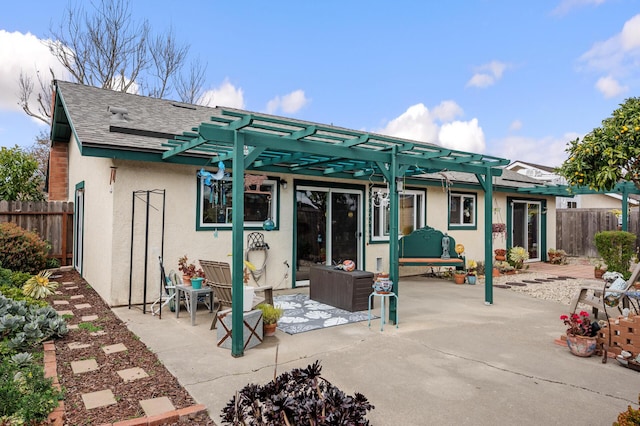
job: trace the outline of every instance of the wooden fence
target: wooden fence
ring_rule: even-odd
[[[0,201],[0,222],[11,222],[27,230],[35,232],[51,244],[50,257],[57,258],[62,265],[70,265],[72,261],[73,233],[73,215],[74,207],[72,202],[53,201],[49,202],[44,201],[40,202]]]
[[[563,209],[557,210],[556,221],[556,246],[552,248],[564,249],[570,256],[589,257],[599,257],[594,242],[594,237],[597,232],[618,229],[618,217],[609,209],[594,209]],[[639,230],[638,210],[632,210],[628,217],[629,218],[628,231],[637,235]],[[636,250],[640,244],[640,237],[636,241]]]

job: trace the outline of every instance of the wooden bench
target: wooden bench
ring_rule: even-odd
[[[465,257],[457,254],[455,250],[456,243],[453,237],[444,234],[440,231],[425,225],[424,228],[417,229],[410,234],[402,237],[399,241],[399,266],[426,266],[437,267],[450,266],[459,269],[465,269]],[[443,258],[443,238],[446,236],[449,240],[449,258]]]

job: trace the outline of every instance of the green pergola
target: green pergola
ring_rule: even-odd
[[[596,191],[584,186],[573,186],[561,185],[530,188],[519,188],[517,192],[524,193],[542,195],[551,195],[559,197],[572,197],[576,195],[609,194],[614,193],[621,194],[622,200],[622,230],[628,231],[628,198],[630,194],[636,194],[640,195],[640,189],[631,182],[618,182],[611,190],[602,190]]]
[[[502,167],[510,162],[506,159],[448,149],[435,145],[319,124],[228,109],[222,109],[220,114],[167,142],[168,149],[162,156],[164,161],[176,161],[179,157],[190,156],[228,163],[232,172],[232,191],[234,203],[232,214],[232,253],[243,253],[244,171],[255,171],[378,182],[388,182],[390,193],[390,234],[389,239],[390,277],[397,295],[399,270],[398,259],[398,227],[398,198],[397,185],[399,178],[410,185],[424,183],[423,174],[445,171],[456,171],[474,174],[485,193],[485,200],[492,200],[492,177],[502,175]],[[232,304],[232,356],[243,356],[243,297],[234,297]],[[233,255],[232,260],[232,289],[237,295],[242,293],[243,256]],[[492,222],[485,220],[485,264],[492,264]],[[493,291],[491,269],[487,268],[484,303],[493,304]],[[392,303],[390,309],[390,320],[394,323],[397,319],[396,303]],[[492,218],[492,204],[485,201],[484,217]]]

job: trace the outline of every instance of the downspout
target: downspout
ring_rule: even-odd
[[[624,231],[628,231],[628,190],[626,185],[624,185],[622,189],[622,230]]]
[[[397,146],[393,146],[392,150],[389,185],[390,197],[390,204],[389,221],[390,219],[389,240],[390,272],[390,278],[393,284],[393,291],[397,296],[399,292],[399,266],[398,255],[399,249],[398,244],[399,240],[398,236],[399,232],[398,227],[399,216],[398,207],[397,176],[398,169],[397,160]],[[392,325],[397,323],[397,298],[389,298],[389,321]]]
[[[232,298],[232,334],[231,355],[234,357],[240,357],[244,355],[243,322],[243,314],[244,310],[243,303],[243,293],[244,289],[243,276],[243,264],[244,254],[243,239],[244,217],[244,136],[234,129],[234,143],[232,161],[232,190],[233,198],[232,221],[232,292],[236,296]]]

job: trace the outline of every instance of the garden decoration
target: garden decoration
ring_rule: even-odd
[[[223,162],[219,160],[218,165],[218,170],[215,174],[204,170],[203,167],[197,174],[199,178],[203,179],[203,183],[210,188],[209,202],[212,203],[214,202],[214,195],[217,189],[214,180],[218,181],[224,178],[225,174],[225,167]],[[224,197],[224,191],[222,191],[223,195]],[[215,198],[217,201],[217,196]]]

